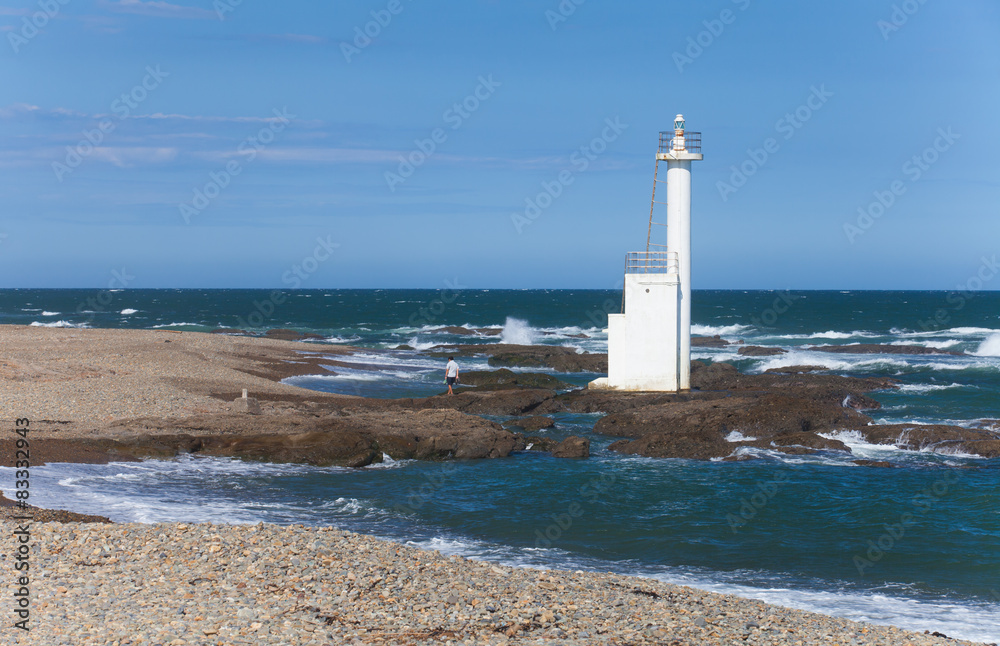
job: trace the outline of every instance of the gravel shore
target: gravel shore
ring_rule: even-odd
[[[33,526],[31,637],[3,625],[4,643],[51,645],[323,644],[661,644],[923,645],[968,643],[768,605],[764,603],[649,580],[608,574],[526,570],[446,556],[335,529],[298,526],[237,525],[39,523]],[[9,551],[15,525],[5,521],[3,551]]]
[[[328,344],[321,346],[262,338],[152,330],[71,329],[0,325],[0,413],[4,418],[24,417],[54,425],[101,426],[115,420],[149,417],[169,418],[231,411],[233,399],[246,387],[254,397],[273,400],[302,398],[323,399],[325,395],[277,382],[282,378],[297,374],[323,373],[316,360],[303,353],[311,351],[338,355],[352,349]]]

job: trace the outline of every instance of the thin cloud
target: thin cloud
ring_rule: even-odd
[[[178,5],[158,0],[101,0],[99,5],[111,11],[145,16],[180,19],[218,19],[217,13],[196,7]]]
[[[285,33],[283,34],[249,34],[238,37],[251,42],[281,42],[316,45],[322,45],[330,42],[328,38],[319,36],[306,34]]]

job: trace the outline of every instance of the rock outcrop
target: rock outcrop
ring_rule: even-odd
[[[552,449],[552,456],[559,458],[587,458],[590,454],[590,443],[589,439],[576,436],[570,436],[562,441]]]

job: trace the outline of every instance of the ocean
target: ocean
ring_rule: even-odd
[[[104,465],[56,464],[33,469],[32,499],[37,504],[108,516],[122,522],[192,521],[196,522],[328,524],[447,553],[529,567],[608,571],[639,575],[828,614],[986,642],[1000,641],[1000,460],[869,445],[855,432],[837,434],[854,452],[795,456],[755,449],[757,460],[733,463],[641,458],[606,451],[612,439],[591,432],[598,415],[559,414],[549,436],[583,435],[591,439],[593,456],[586,460],[562,460],[527,451],[506,459],[439,463],[389,460],[360,470],[262,464],[198,457]],[[447,343],[538,343],[606,352],[605,314],[620,310],[621,292],[590,290],[443,290],[1,290],[0,323],[60,327],[147,328],[206,331],[224,327],[258,331],[284,327],[322,335],[324,342],[303,344],[303,350],[321,353],[325,342],[361,348],[336,375],[295,377],[288,382],[318,390],[376,397],[426,396],[442,392],[443,362],[396,348],[403,344],[420,350]],[[694,348],[695,359],[732,362],[746,373],[793,365],[823,365],[836,374],[887,376],[902,382],[899,390],[872,393],[884,407],[870,414],[879,422],[941,423],[968,426],[1000,417],[1000,292],[694,291],[694,334],[787,348],[785,355],[744,359],[732,348]],[[917,345],[963,353],[959,355],[831,354],[808,350],[808,346],[855,343]],[[892,462],[894,469],[859,467],[851,461],[860,458]],[[0,488],[11,495],[13,471],[0,468]],[[597,375],[558,375],[580,386]],[[463,361],[462,370],[487,369],[485,361]],[[434,330],[446,325],[467,328],[446,334]]]

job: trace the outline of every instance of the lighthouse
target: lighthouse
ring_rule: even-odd
[[[622,313],[608,315],[608,377],[592,381],[588,387],[634,391],[680,392],[690,389],[691,317],[691,162],[702,160],[700,132],[687,132],[684,116],[677,114],[673,131],[661,132],[657,151],[646,250],[626,253]],[[661,178],[660,164],[666,162],[665,178]]]

